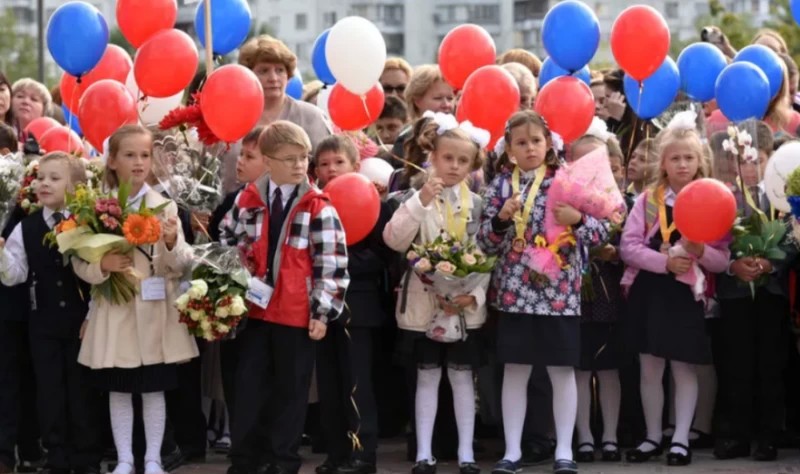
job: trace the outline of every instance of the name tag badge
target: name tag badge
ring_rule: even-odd
[[[263,309],[267,308],[271,299],[274,290],[271,286],[256,278],[251,278],[249,281],[248,289],[246,293],[246,299],[259,307]]]
[[[150,277],[141,281],[141,293],[143,301],[164,301],[166,298],[166,288],[165,279],[162,277]]]

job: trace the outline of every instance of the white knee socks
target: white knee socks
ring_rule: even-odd
[[[573,460],[572,445],[572,439],[576,420],[577,404],[577,389],[574,371],[573,367],[560,367],[548,366],[547,370],[553,389],[553,408],[557,442],[555,460]]]
[[[647,428],[647,439],[660,444],[662,437],[662,415],[664,400],[662,378],[666,360],[646,354],[640,354],[640,388],[646,426]],[[643,443],[637,448],[644,452],[652,451],[656,448],[649,443]]]
[[[118,458],[118,463],[112,474],[130,474],[133,469],[134,458],[132,451],[133,421],[134,423],[133,412],[132,397],[130,393],[109,392],[109,405],[112,431]]]
[[[160,453],[164,435],[166,418],[166,412],[164,392],[142,393],[143,411],[143,417],[146,443],[145,464],[145,473],[148,474],[162,472],[161,465],[161,457]]]
[[[438,407],[438,393],[442,372],[441,368],[433,369],[418,369],[417,374],[417,383],[415,403],[416,438],[417,442],[417,455],[416,460],[421,461],[426,460],[433,461],[432,449],[431,445],[436,415]]]
[[[458,433],[458,458],[460,464],[475,462],[473,450],[474,429],[475,417],[475,397],[473,375],[472,370],[455,370],[448,367],[448,377],[452,388],[454,403],[454,409]]]
[[[681,362],[671,361],[671,367],[675,388],[675,430],[672,438],[674,443],[678,443],[689,446],[689,431],[691,427],[698,396],[698,383],[696,370],[694,365]],[[674,448],[670,451],[686,454],[684,449],[680,448]]]
[[[527,388],[532,369],[531,365],[505,364],[501,400],[506,449],[503,459],[516,462],[521,459],[521,441],[527,405]]]

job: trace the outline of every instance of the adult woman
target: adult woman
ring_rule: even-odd
[[[507,51],[498,57],[497,63],[501,65],[511,63],[519,63],[528,68],[535,77],[538,78],[542,64],[541,60],[535,54],[523,49],[515,48]]]
[[[412,67],[402,58],[388,58],[385,63],[384,70],[380,77],[379,81],[383,89],[386,96],[393,95],[403,100],[404,94],[412,75]]]
[[[12,124],[11,103],[11,92],[12,86],[4,74],[0,71],[0,122],[7,124]]]
[[[22,141],[24,130],[31,121],[44,116],[49,112],[52,101],[51,95],[48,89],[42,84],[30,78],[23,78],[15,81],[11,89],[11,113],[14,119],[14,124]]]
[[[784,38],[776,31],[769,29],[761,29],[753,39],[752,44],[759,44],[767,47],[780,54],[780,53],[787,54],[788,52],[788,46]]]

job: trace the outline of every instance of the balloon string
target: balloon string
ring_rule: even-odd
[[[428,172],[426,169],[410,161],[395,154],[382,140],[378,134],[376,134],[379,146],[382,150],[390,155],[392,159],[396,160],[402,163],[423,173],[427,174]]]

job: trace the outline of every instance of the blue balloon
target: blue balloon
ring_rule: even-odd
[[[287,95],[297,100],[301,100],[303,93],[303,83],[299,76],[293,76],[288,82],[285,90]]]
[[[600,38],[600,32],[599,21],[593,10],[583,3],[575,0],[566,0],[554,6],[545,16],[542,28],[542,38],[544,46],[549,56],[562,68],[572,72],[578,71],[590,62],[598,49]]]
[[[678,57],[677,64],[680,74],[682,90],[694,101],[705,102],[712,100],[715,95],[715,86],[717,78],[727,64],[726,58],[718,48],[708,43],[700,42],[686,47]]]
[[[724,69],[717,79],[715,88],[717,104],[726,118],[734,123],[754,118],[760,120],[765,116],[771,97],[769,80],[761,69],[749,62],[735,62]]]
[[[794,19],[797,23],[800,23],[800,0],[791,0],[790,3],[790,7],[792,15]]]
[[[570,75],[576,77],[588,85],[591,85],[591,73],[588,66],[585,66],[578,71],[572,74],[567,70],[562,68],[551,59],[548,56],[542,64],[539,76],[539,87],[540,89],[552,80],[558,77]]]
[[[106,21],[98,9],[87,3],[79,1],[72,1],[64,4],[57,8],[48,22],[46,39],[49,52],[59,66],[68,73],[77,77],[82,75],[94,68],[103,56],[109,39],[109,30]]]
[[[759,68],[767,77],[769,84],[771,97],[775,97],[780,90],[784,77],[784,72],[782,60],[774,51],[767,47],[762,45],[749,45],[738,52],[734,59],[734,63],[739,62],[748,62],[753,64]]]
[[[315,41],[312,52],[312,65],[318,79],[327,85],[335,84],[336,80],[328,65],[325,50],[330,29],[327,29],[319,35],[319,36]]]
[[[83,136],[82,130],[77,116],[70,111],[67,106],[62,104],[61,108],[64,115],[65,121],[68,127],[69,127],[79,135]]]
[[[225,55],[235,50],[246,40],[251,24],[251,12],[247,0],[213,0],[211,4],[212,32],[212,46],[214,54]],[[194,25],[200,42],[205,48],[205,26],[204,1],[197,6]]]
[[[647,120],[657,117],[671,105],[678,93],[681,82],[677,64],[668,56],[660,67],[649,77],[642,82],[641,91],[639,82],[625,74],[624,81],[624,90],[626,98],[631,107],[638,117]]]

